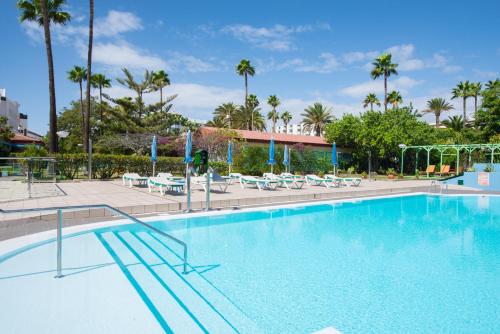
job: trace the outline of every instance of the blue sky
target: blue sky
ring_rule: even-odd
[[[243,99],[243,80],[235,74],[234,67],[243,58],[250,59],[258,72],[249,82],[250,91],[258,96],[265,112],[270,108],[264,103],[270,94],[277,94],[283,104],[277,109],[290,111],[298,122],[305,106],[316,101],[332,106],[336,116],[363,111],[361,101],[368,92],[376,92],[382,100],[383,81],[369,78],[369,64],[375,56],[384,51],[390,51],[399,65],[399,75],[390,79],[390,87],[401,91],[405,104],[411,102],[420,109],[424,108],[426,100],[433,97],[449,97],[449,91],[459,80],[486,81],[498,77],[500,72],[500,1],[462,1],[262,1],[241,2],[231,1],[160,1],[107,0],[96,2],[94,70],[114,78],[120,75],[120,68],[126,66],[139,76],[147,69],[164,69],[169,73],[172,83],[166,94],[180,94],[175,101],[175,111],[195,119],[209,120],[214,107],[221,103],[231,101],[238,103]],[[30,126],[35,131],[46,132],[48,119],[48,93],[45,49],[40,29],[32,24],[19,24],[15,1],[0,2],[0,29],[3,33],[0,57],[0,88],[6,88],[9,98],[21,103],[21,111],[28,114]],[[58,111],[67,106],[71,100],[78,98],[78,87],[66,79],[66,72],[74,65],[86,65],[87,1],[68,1],[67,9],[73,16],[72,22],[65,27],[53,27],[53,35]],[[115,81],[108,93],[116,96],[132,94]],[[159,100],[156,93],[146,97],[150,101]]]

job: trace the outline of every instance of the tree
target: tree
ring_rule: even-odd
[[[275,133],[276,127],[276,123],[280,116],[276,109],[279,105],[280,101],[276,95],[270,95],[268,98],[267,102],[272,108],[272,112],[271,110],[268,114],[268,119],[272,121],[272,132]]]
[[[470,88],[470,96],[474,98],[474,112],[477,113],[477,99],[481,92],[482,86],[480,82],[475,82],[477,83],[471,83]]]
[[[452,91],[452,99],[461,98],[462,98],[463,104],[463,126],[465,129],[467,120],[466,107],[466,102],[467,98],[471,96],[471,86],[468,80],[464,82],[460,82]]]
[[[38,23],[39,26],[43,26],[46,51],[47,55],[49,83],[50,106],[49,117],[49,153],[57,152],[57,118],[54,68],[50,29],[50,23],[65,25],[71,18],[70,13],[61,10],[66,0],[49,0],[45,1],[35,0],[19,0],[16,5],[20,11],[20,21],[23,22],[29,21]]]
[[[321,136],[323,130],[328,123],[332,122],[334,118],[331,113],[332,113],[332,107],[328,108],[324,106],[320,103],[314,103],[313,105],[309,106],[303,111],[306,111],[300,115],[304,117],[303,123],[309,131],[312,129],[316,136]]]
[[[138,105],[138,116],[141,120],[144,110],[144,104],[143,95],[152,91],[152,81],[153,79],[152,72],[146,70],[144,74],[143,80],[140,82],[136,82],[131,72],[128,69],[124,68],[122,70],[126,78],[120,78],[116,79],[119,83],[128,88],[136,92],[137,96],[136,101]]]
[[[440,123],[440,117],[442,113],[442,112],[449,111],[453,109],[454,109],[452,105],[442,98],[434,98],[428,101],[427,102],[427,109],[423,111],[426,113],[433,113],[435,116],[435,127],[439,129]]]
[[[215,109],[214,116],[214,123],[216,123],[220,125],[222,125],[222,127],[226,127],[226,126],[231,129],[233,127],[232,120],[233,116],[238,110],[238,106],[231,102],[229,103],[225,103],[219,106]]]
[[[163,108],[163,88],[169,85],[170,85],[170,80],[167,73],[162,70],[160,70],[156,72],[153,72],[152,77],[152,84],[155,90],[159,90],[160,92],[160,103]]]
[[[372,65],[374,66],[371,72],[371,76],[374,80],[383,75],[384,81],[384,111],[387,111],[388,98],[387,89],[387,82],[388,78],[392,75],[396,75],[398,74],[397,70],[398,64],[392,63],[392,55],[385,53],[375,59]]]
[[[247,99],[246,104],[247,108],[245,110],[250,113],[249,114],[247,129],[254,130],[255,126],[254,125],[254,121],[253,117],[254,113],[253,111],[258,107],[260,103],[256,95],[252,94],[250,94]]]
[[[387,102],[391,104],[393,109],[396,109],[401,102],[402,104],[402,98],[401,94],[397,91],[392,91],[388,94],[387,98]]]
[[[103,110],[102,89],[105,88],[110,88],[111,86],[111,80],[107,78],[104,74],[98,74],[100,73],[92,75],[91,82],[92,86],[99,89],[100,112],[100,120],[102,123],[103,119]]]
[[[6,117],[0,116],[0,156],[7,156],[10,152],[10,146],[7,144],[14,135],[14,133],[13,133]]]
[[[486,84],[486,88],[481,93],[482,100],[481,107],[475,115],[475,122],[477,126],[483,133],[486,141],[499,134],[500,134],[500,80],[496,79],[495,81],[490,81]]]
[[[369,104],[370,108],[370,111],[373,111],[373,105],[375,105],[380,106],[381,104],[379,100],[375,94],[373,93],[369,93],[371,94],[368,94],[363,102],[363,107],[366,108]]]
[[[285,132],[288,133],[288,125],[291,120],[292,120],[292,116],[290,112],[286,111],[281,114],[281,118],[285,126]]]
[[[458,115],[454,115],[456,116],[448,117],[448,119],[443,121],[442,124],[451,129],[457,132],[459,132],[463,130],[464,128],[463,117]]]
[[[246,59],[242,59],[238,65],[236,67],[236,73],[239,75],[244,77],[245,93],[245,106],[248,106],[248,76],[254,76],[255,74],[255,68],[251,65],[250,61]],[[253,126],[253,119],[252,121],[252,128]]]
[[[86,104],[84,122],[84,148],[87,153],[89,152],[90,126],[91,100],[91,92],[92,64],[93,31],[94,11],[94,0],[89,0],[89,33],[87,61],[87,67],[86,100]]]
[[[240,106],[234,116],[234,123],[233,127],[241,129],[246,128],[252,118],[254,121],[253,130],[262,131],[266,129],[265,124],[265,120],[263,116],[260,112],[261,110],[256,103],[252,103],[249,95],[249,100],[248,107]]]
[[[85,116],[84,112],[83,93],[83,81],[87,80],[87,71],[85,67],[78,66],[74,66],[71,70],[67,72],[68,74],[68,80],[79,84],[80,96],[81,121],[82,131],[82,135],[85,130]]]

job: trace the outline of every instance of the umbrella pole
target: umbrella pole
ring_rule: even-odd
[[[187,206],[185,212],[191,212],[191,197],[190,180],[190,176],[189,163],[187,163],[186,166],[186,182],[187,200]]]
[[[153,178],[156,174],[155,172],[156,170],[156,161],[153,161],[153,176],[152,174]]]
[[[271,174],[273,174],[273,164],[271,164]]]
[[[231,164],[228,164],[229,172],[227,173],[231,174]]]

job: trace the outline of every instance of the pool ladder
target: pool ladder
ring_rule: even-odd
[[[55,278],[60,278],[64,276],[62,273],[62,237],[63,215],[63,211],[77,210],[82,209],[92,209],[101,208],[109,211],[116,215],[124,217],[135,223],[142,225],[150,229],[156,233],[182,246],[183,248],[183,269],[182,274],[187,274],[187,270],[188,248],[185,242],[171,235],[160,230],[155,227],[132,216],[118,209],[105,204],[101,204],[97,205],[83,205],[59,207],[38,208],[22,209],[8,210],[0,209],[0,213],[7,214],[19,213],[36,212],[57,211],[57,235],[56,239],[57,243],[57,273]]]
[[[429,193],[434,192],[436,194],[439,187],[439,193],[442,194],[443,192],[443,188],[447,193],[448,191],[448,184],[446,181],[432,180],[428,190]]]

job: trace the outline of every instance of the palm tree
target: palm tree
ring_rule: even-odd
[[[91,76],[92,68],[91,70],[92,60],[93,34],[94,8],[94,0],[89,0],[89,37],[88,46],[87,69],[87,79],[86,90],[86,104],[84,122],[84,148],[86,152],[89,152],[89,148],[90,130],[90,118],[91,98],[90,93],[91,85]]]
[[[498,79],[494,80],[489,80],[486,84],[486,89],[500,89],[500,80]]]
[[[44,36],[47,56],[49,80],[50,109],[49,116],[49,153],[57,152],[57,122],[56,99],[55,89],[54,68],[52,50],[50,28],[50,23],[65,25],[72,18],[69,13],[61,10],[66,0],[49,0],[45,1],[33,0],[19,0],[16,5],[20,11],[20,22],[26,22],[28,21],[37,23],[44,28]]]
[[[471,86],[468,80],[464,82],[460,82],[452,91],[452,99],[458,98],[462,98],[463,102],[463,127],[465,128],[467,120],[466,119],[467,115],[466,114],[466,102],[467,98],[471,96]]]
[[[220,119],[225,128],[226,124],[231,130],[232,126],[232,121],[233,115],[237,112],[238,108],[238,106],[231,102],[229,103],[225,103],[219,106],[215,109],[214,115],[214,119]]]
[[[482,86],[480,82],[475,82],[477,83],[471,83],[470,88],[470,96],[474,98],[474,110],[476,114],[477,112],[477,99],[481,92]]]
[[[432,113],[435,115],[435,119],[436,123],[434,127],[439,128],[440,124],[440,117],[442,113],[442,112],[447,111],[454,109],[452,105],[442,98],[434,98],[428,101],[427,102],[427,109],[423,111],[426,113]]]
[[[446,127],[454,130],[455,131],[460,132],[464,127],[463,118],[462,116],[454,115],[456,116],[448,117],[448,119],[443,121],[442,124],[446,126]]]
[[[74,66],[71,70],[67,72],[68,74],[68,80],[79,84],[80,96],[80,108],[82,119],[81,118],[82,134],[86,126],[85,125],[84,105],[83,100],[83,87],[82,83],[87,79],[87,71],[84,67],[78,66]]]
[[[288,133],[288,125],[291,120],[292,120],[292,116],[290,112],[286,111],[281,114],[281,118],[285,126],[285,132]]]
[[[169,85],[170,85],[170,80],[167,73],[162,70],[160,70],[156,72],[153,72],[152,77],[152,83],[154,87],[155,90],[159,90],[160,92],[160,101],[161,109],[163,109],[163,88]]]
[[[316,136],[321,136],[323,130],[326,125],[334,120],[334,118],[331,113],[332,113],[332,108],[327,108],[320,103],[315,103],[311,106],[309,106],[303,111],[306,111],[300,115],[304,117],[303,123],[309,131],[312,129]]]
[[[239,75],[244,77],[245,91],[245,106],[247,106],[248,100],[248,75],[253,76],[255,75],[255,68],[251,65],[249,60],[245,59],[242,59],[238,65],[236,67],[236,73]],[[252,126],[253,128],[253,123]]]
[[[276,110],[280,103],[280,101],[276,95],[270,95],[268,98],[267,102],[272,108],[272,112],[271,110],[268,114],[268,119],[272,121],[273,125],[272,126],[272,132],[275,133],[276,128],[275,130],[276,123],[279,118],[279,114]]]
[[[379,100],[375,94],[373,93],[369,93],[371,94],[368,94],[363,102],[363,107],[366,108],[369,104],[370,106],[370,111],[373,111],[373,106],[374,104],[378,106],[382,105],[381,104]]]
[[[250,94],[247,99],[246,104],[247,108],[246,109],[249,113],[250,118],[249,116],[248,122],[247,129],[254,130],[254,121],[253,117],[254,113],[249,110],[254,110],[258,107],[260,103],[256,95],[252,94]]]
[[[387,98],[387,102],[391,104],[393,109],[396,109],[401,102],[402,104],[402,98],[401,94],[397,91],[392,91],[388,94]]]
[[[143,80],[140,82],[136,82],[131,72],[128,69],[124,68],[122,70],[125,75],[125,78],[118,78],[116,79],[119,83],[136,92],[137,96],[137,101],[139,109],[139,120],[142,116],[144,107],[143,98],[144,93],[148,93],[152,91],[152,81],[153,79],[152,72],[146,70],[144,74]]]
[[[371,72],[371,76],[374,80],[383,75],[384,81],[384,110],[387,111],[388,98],[387,89],[387,78],[393,74],[396,75],[398,74],[397,69],[398,64],[392,63],[392,55],[385,53],[375,59],[375,60],[372,64],[374,67]]]
[[[102,124],[103,118],[103,112],[102,107],[103,103],[102,98],[102,89],[105,88],[110,88],[111,86],[111,80],[107,78],[104,74],[98,74],[100,73],[92,75],[91,82],[92,86],[99,89],[100,112],[100,120]]]

